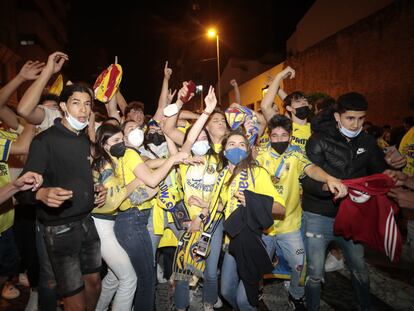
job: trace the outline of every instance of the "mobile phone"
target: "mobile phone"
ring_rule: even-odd
[[[187,96],[181,96],[180,99],[183,103],[189,102],[188,101],[192,93],[194,96],[196,88],[196,87],[195,83],[191,80],[190,80],[187,85],[188,91],[186,95]]]
[[[203,231],[198,242],[196,253],[201,256],[204,257],[207,255],[208,249],[211,239],[211,234],[204,232]]]
[[[170,117],[178,113],[178,108],[176,104],[171,104],[166,107],[165,107],[163,111],[164,115],[165,116]]]
[[[391,154],[391,158],[394,159],[402,157],[401,153],[399,151],[394,144],[393,146],[385,147],[383,150],[385,154]]]

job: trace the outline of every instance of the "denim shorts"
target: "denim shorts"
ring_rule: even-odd
[[[66,297],[72,296],[82,291],[84,287],[83,275],[99,272],[102,264],[100,249],[100,241],[93,221],[90,215],[81,220],[62,225],[44,227],[44,238],[47,250],[56,278],[58,290],[61,296]]]

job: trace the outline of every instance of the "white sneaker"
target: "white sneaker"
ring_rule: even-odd
[[[162,267],[158,264],[157,265],[157,279],[158,283],[162,284],[167,282],[167,281],[164,277],[164,272]]]
[[[218,295],[218,298],[216,302],[213,307],[216,308],[221,308],[223,305],[223,303],[220,297]]]
[[[331,272],[343,269],[344,267],[344,260],[342,259],[339,260],[329,252],[326,259],[325,264],[325,271],[327,272]]]
[[[19,284],[24,286],[26,287],[30,287],[29,281],[26,273],[19,273],[18,282]]]
[[[30,294],[30,296],[28,302],[26,306],[25,311],[37,311],[38,309],[38,292],[36,291],[32,291],[31,289]]]

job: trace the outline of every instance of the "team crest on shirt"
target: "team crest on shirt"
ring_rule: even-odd
[[[208,164],[206,171],[208,174],[214,174],[215,172],[215,166],[210,164]]]
[[[271,177],[273,184],[277,184],[280,180],[281,179],[276,176],[271,176]]]
[[[285,170],[288,172],[290,168],[290,163],[285,163]]]

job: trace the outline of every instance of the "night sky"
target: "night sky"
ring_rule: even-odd
[[[218,28],[220,37],[221,71],[230,57],[257,59],[269,53],[278,54],[283,61],[286,41],[293,32],[297,23],[315,1],[309,0],[280,1],[274,0],[238,1],[234,0],[212,1],[129,1],[118,0],[109,3],[104,1],[71,1],[68,21],[69,43],[66,50],[70,57],[70,61],[64,71],[71,80],[93,83],[99,72],[112,62],[116,54],[124,70],[121,87],[127,101],[140,100],[146,104],[146,113],[153,113],[158,99],[162,79],[164,63],[167,59],[174,73],[170,84],[174,87],[178,87],[182,80],[192,79],[207,86],[216,82],[216,59],[203,61],[215,57],[215,42],[208,39],[205,34],[206,30],[212,24]]]

